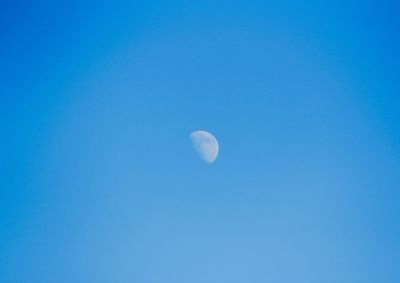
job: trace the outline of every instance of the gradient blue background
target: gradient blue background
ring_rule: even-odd
[[[400,97],[399,78],[400,22],[398,1],[335,1],[329,4],[314,1],[0,1],[0,131],[0,282],[60,282],[172,282],[176,283],[267,282],[400,282]],[[201,162],[191,148],[189,134],[198,129],[210,130],[218,138],[221,146],[219,159],[211,166]]]

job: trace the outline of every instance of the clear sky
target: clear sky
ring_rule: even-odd
[[[361,282],[400,283],[400,54],[399,1],[291,1],[2,1],[0,5],[0,283],[104,282],[171,283]],[[208,130],[217,137],[221,148],[218,159],[211,165],[202,162],[191,147],[189,134],[197,130]]]

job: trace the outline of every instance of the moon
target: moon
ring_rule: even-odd
[[[203,161],[210,164],[214,162],[216,159],[218,155],[219,151],[219,145],[217,139],[210,133],[206,131],[200,130],[194,132],[190,134],[190,137],[193,147]]]

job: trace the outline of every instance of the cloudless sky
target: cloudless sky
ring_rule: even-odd
[[[10,283],[85,282],[207,283],[324,282],[400,282],[400,53],[400,5],[395,1],[234,1],[1,1],[0,9],[0,282]],[[208,130],[217,137],[220,145],[219,158],[211,165],[202,162],[191,147],[189,136],[195,130]]]

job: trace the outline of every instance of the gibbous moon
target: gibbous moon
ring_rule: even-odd
[[[218,142],[216,138],[210,133],[209,132],[200,130],[201,131],[196,131],[192,133],[191,132],[190,138],[192,142],[192,144],[194,148],[199,155],[202,160],[210,164],[214,162],[218,156],[219,148]]]

